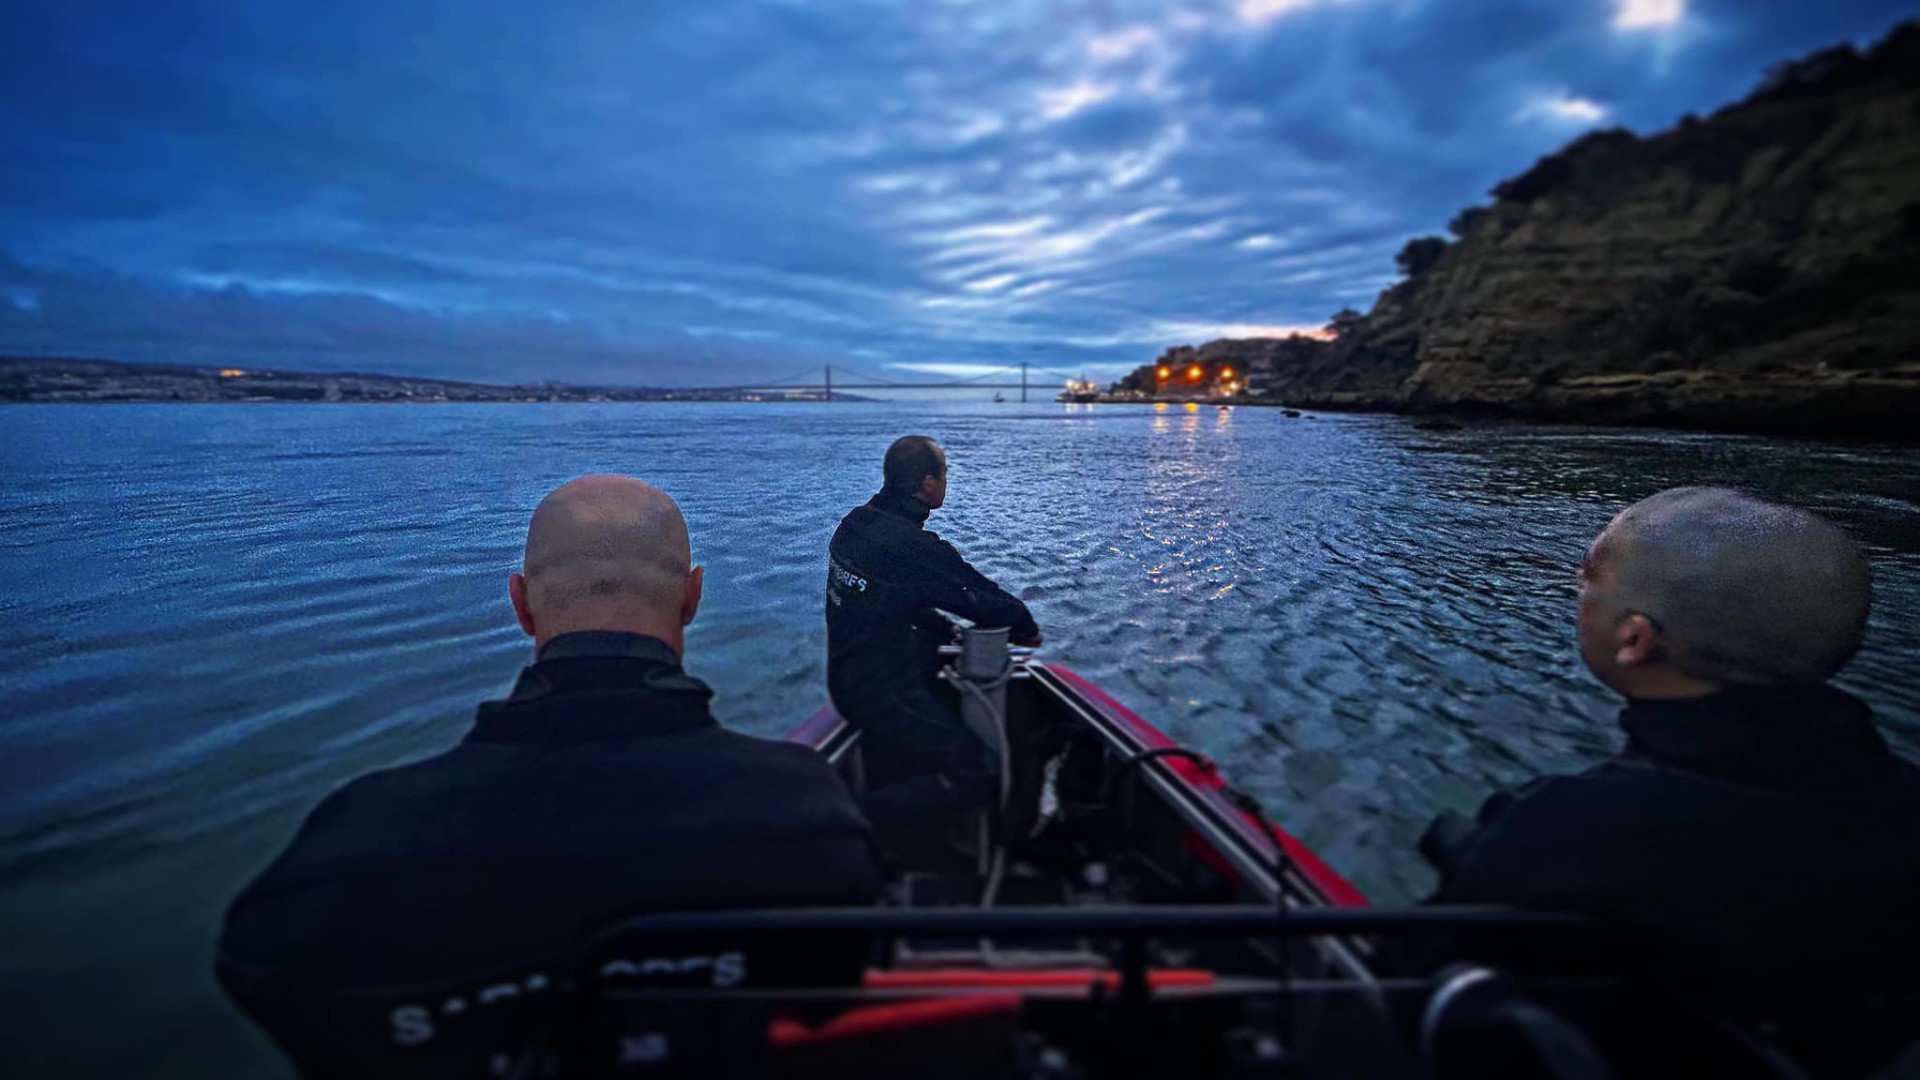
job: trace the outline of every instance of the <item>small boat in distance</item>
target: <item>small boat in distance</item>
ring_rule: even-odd
[[[992,400],[996,403],[1003,403],[1007,400],[1002,393],[996,391]]]
[[[1056,401],[1063,403],[1091,403],[1097,400],[1099,396],[1098,384],[1093,380],[1083,377],[1079,379],[1069,379],[1064,390],[1056,396]]]

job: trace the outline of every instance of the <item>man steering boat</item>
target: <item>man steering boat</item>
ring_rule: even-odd
[[[825,608],[828,631],[828,687],[835,709],[863,731],[862,750],[867,782],[865,809],[886,842],[906,834],[940,834],[969,810],[988,804],[998,789],[991,752],[963,723],[955,704],[936,688],[934,674],[950,625],[939,612],[945,610],[982,626],[1009,627],[1014,644],[1038,646],[1043,636],[1025,604],[970,565],[952,545],[924,526],[930,514],[944,504],[948,480],[946,454],[931,437],[913,434],[893,441],[883,459],[883,487],[871,500],[847,514],[831,539]]]

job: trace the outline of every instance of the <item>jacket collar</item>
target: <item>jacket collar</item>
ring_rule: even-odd
[[[931,514],[931,508],[919,498],[909,494],[902,494],[882,490],[869,501],[868,506],[881,512],[909,519],[916,524],[923,524]]]
[[[628,656],[676,666],[680,663],[679,657],[665,641],[646,635],[617,631],[596,630],[574,632],[555,636],[536,652],[536,662],[584,656]]]
[[[1791,688],[1731,685],[1707,697],[1685,700],[1631,700],[1621,714],[1621,723],[1629,737],[1625,755],[1739,782],[1786,788],[1834,788],[1870,784],[1886,776],[1897,761],[1874,725],[1869,708],[1861,700],[1834,687]]]
[[[540,649],[535,663],[524,669],[507,699],[482,703],[466,742],[562,744],[626,740],[716,726],[707,708],[713,692],[705,683],[686,674],[670,646],[658,639],[636,634],[597,631],[560,635]]]

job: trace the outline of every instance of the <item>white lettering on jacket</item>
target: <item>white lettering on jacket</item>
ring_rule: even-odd
[[[834,580],[847,587],[862,592],[866,591],[869,583],[867,579],[846,569],[835,561],[830,560],[831,569]]]
[[[435,1023],[436,1010],[441,1018],[457,1016],[546,989],[551,984],[546,974],[537,972],[518,982],[503,982],[482,986],[471,994],[449,997],[437,1006],[414,1004],[397,1006],[389,1012],[390,1038],[399,1046],[417,1046],[432,1041],[440,1033]],[[601,977],[645,978],[651,976],[685,974],[705,970],[711,985],[720,989],[739,985],[748,975],[748,961],[743,953],[732,951],[709,956],[696,955],[609,960],[600,967]]]
[[[621,977],[632,978],[690,973],[704,969],[708,970],[710,985],[723,988],[739,984],[747,975],[747,958],[740,952],[726,952],[711,957],[702,955],[644,958],[637,961],[629,959],[615,959],[604,962],[599,972],[603,978]]]
[[[480,988],[471,996],[460,995],[452,996],[440,1004],[438,1011],[443,1018],[463,1015],[475,1006],[484,1007],[546,989],[550,979],[543,973],[536,972],[519,982],[512,981],[490,984]],[[397,1045],[417,1046],[433,1040],[439,1033],[434,1021],[435,1008],[429,1005],[411,1004],[396,1007],[389,1012],[390,1036]]]

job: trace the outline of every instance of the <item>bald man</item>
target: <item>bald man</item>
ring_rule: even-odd
[[[457,746],[433,758],[359,778],[329,796],[306,820],[288,848],[237,899],[228,913],[218,969],[224,984],[309,1076],[488,1075],[494,1053],[517,1054],[527,1015],[478,1002],[533,1002],[564,973],[584,935],[623,916],[657,910],[868,903],[880,886],[873,836],[834,769],[809,748],[728,732],[709,713],[710,688],[681,669],[685,629],[699,610],[703,574],[692,562],[687,527],[675,502],[648,483],[622,476],[585,476],[554,490],[534,510],[521,571],[510,574],[508,590],[516,619],[535,644],[535,658],[505,699],[481,704],[474,727]],[[673,963],[718,980],[752,975],[695,951]],[[343,1002],[381,1002],[370,1022]],[[392,1002],[362,990],[411,987]]]
[[[1598,679],[1627,700],[1619,721],[1628,739],[1620,755],[1579,774],[1541,780],[1489,800],[1473,826],[1443,818],[1422,845],[1442,871],[1436,902],[1491,902],[1586,912],[1624,930],[1673,985],[1706,997],[1738,1018],[1777,1025],[1783,1045],[1819,1075],[1859,1075],[1920,1030],[1920,770],[1888,749],[1865,702],[1827,683],[1859,649],[1869,610],[1869,571],[1863,552],[1841,529],[1811,513],[1721,488],[1682,488],[1660,493],[1623,510],[1593,543],[1579,571],[1578,641],[1582,658]],[[1644,1054],[1622,1075],[1722,1074],[1676,1057],[1673,1040],[1640,1024]]]

